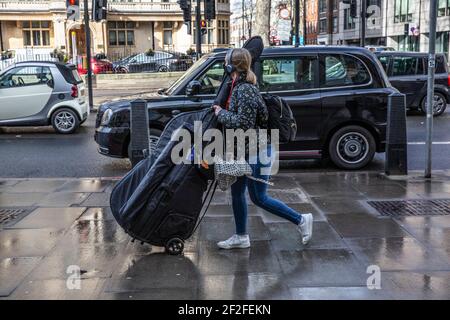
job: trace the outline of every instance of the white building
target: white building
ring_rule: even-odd
[[[90,23],[92,38],[92,49],[94,53],[104,52],[108,55],[124,55],[132,53],[143,52],[149,49],[160,50],[171,50],[183,52],[190,48],[195,48],[193,37],[187,34],[187,28],[183,21],[183,16],[177,0],[108,0],[108,15],[106,21]],[[0,0],[0,50],[28,48],[56,48],[64,50],[71,55],[75,50],[79,54],[85,54],[85,39],[83,15],[76,21],[67,21],[66,0]],[[217,47],[229,46],[229,33],[230,5],[229,0],[216,0],[217,17],[208,28],[208,33],[203,39],[203,52],[207,52]],[[80,0],[82,11],[84,1]],[[89,7],[93,2],[89,0]]]

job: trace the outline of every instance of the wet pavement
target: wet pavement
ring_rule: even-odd
[[[438,171],[432,181],[423,180],[418,173],[412,172],[409,177],[389,179],[375,172],[282,173],[274,178],[270,193],[286,202],[300,212],[311,212],[315,218],[313,239],[309,245],[302,246],[295,226],[256,207],[250,206],[249,231],[253,246],[249,249],[227,251],[217,250],[215,243],[231,235],[234,229],[229,192],[217,192],[207,215],[194,235],[186,242],[183,256],[170,256],[164,253],[164,249],[132,242],[115,221],[108,207],[109,196],[116,179],[0,179],[0,219],[12,212],[18,215],[8,220],[0,220],[0,299],[450,299],[450,215],[427,215],[427,208],[415,216],[382,217],[367,201],[450,199],[450,171]],[[77,267],[80,272],[80,282],[75,278]],[[368,283],[377,287],[369,289]]]

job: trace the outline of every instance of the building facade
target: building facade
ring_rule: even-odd
[[[92,38],[92,49],[94,53],[104,53],[108,55],[125,55],[133,53],[144,52],[149,49],[158,50],[168,50],[184,52],[191,48],[195,49],[195,28],[191,36],[187,34],[187,27],[183,22],[182,12],[176,0],[109,0],[107,20],[100,22],[91,22],[90,26]],[[60,49],[66,51],[70,55],[76,54],[80,55],[85,54],[85,36],[83,20],[72,21],[67,19],[65,0],[0,0],[0,34],[1,50],[28,48],[39,48]],[[217,19],[212,21],[209,25],[207,35],[203,36],[202,49],[205,53],[217,47],[229,47],[230,0],[216,0]],[[81,13],[83,9],[83,1],[80,1]],[[194,10],[196,1],[192,3]]]
[[[306,3],[306,40],[305,44],[309,45],[313,45],[317,44],[318,26],[318,0],[307,0]]]
[[[365,41],[366,45],[388,46],[400,51],[427,51],[429,40],[429,14],[430,0],[367,0],[367,12],[369,16],[366,22],[366,34]],[[310,6],[317,6],[318,14],[309,17],[307,11],[307,23],[308,29],[317,30],[317,44],[336,45],[360,45],[361,31],[361,19],[359,18],[361,10],[361,0],[357,1],[357,7],[358,17],[354,18],[350,17],[350,6],[337,0],[307,0],[310,12],[315,12]],[[450,61],[450,0],[438,0],[438,9],[436,43],[436,51],[445,53]],[[314,35],[311,35],[310,45],[314,43]],[[316,29],[314,29],[314,20],[317,16],[317,22]]]

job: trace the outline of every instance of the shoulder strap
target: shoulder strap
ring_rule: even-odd
[[[208,189],[204,201],[203,199],[202,208],[203,213],[201,214],[200,215],[200,220],[199,218],[192,233],[193,234],[195,233],[198,227],[202,221],[208,210],[215,192],[217,188],[217,180],[214,180],[211,184]],[[206,207],[205,204],[205,203],[207,203]],[[209,197],[209,201],[208,199]]]

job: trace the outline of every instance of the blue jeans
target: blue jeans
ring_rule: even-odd
[[[247,224],[248,208],[245,194],[245,190],[248,189],[250,198],[255,205],[273,214],[283,218],[297,225],[301,222],[302,216],[284,203],[267,195],[268,185],[245,177],[238,177],[237,181],[231,186],[232,204],[236,227],[236,233],[242,235],[247,233]],[[256,164],[250,164],[252,168],[254,177],[268,181],[270,176],[261,174],[261,168],[270,168],[272,163],[265,164],[261,163],[259,157]],[[272,149],[268,145],[268,156],[272,154]]]

